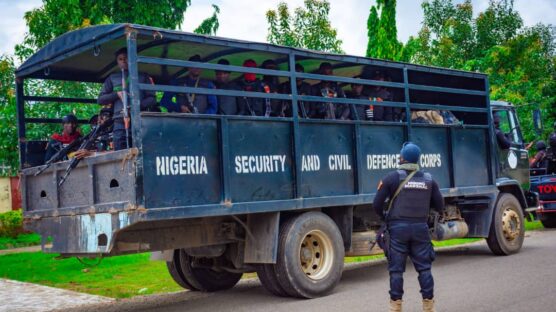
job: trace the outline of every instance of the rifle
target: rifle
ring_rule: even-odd
[[[106,120],[103,124],[99,125],[92,130],[83,140],[83,142],[80,146],[78,150],[85,149],[89,149],[98,137],[103,134],[103,132],[107,129],[112,125],[113,121],[111,118],[110,120]],[[69,165],[64,174],[59,181],[58,186],[61,186],[65,181],[73,169],[78,165],[81,160],[77,158],[73,158]]]
[[[47,169],[54,163],[62,160],[70,152],[76,147],[80,145],[82,141],[86,139],[88,135],[84,137],[80,137],[76,139],[65,147],[61,149],[52,156],[34,175],[34,176],[38,176],[39,175]]]
[[[128,102],[127,89],[125,73],[124,69],[121,69],[122,77],[122,88],[123,96],[122,100],[123,104],[123,116],[124,124],[126,135],[126,146],[129,150],[129,130],[130,120],[128,108]]]

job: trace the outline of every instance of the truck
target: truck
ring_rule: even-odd
[[[408,140],[420,145],[423,153],[418,164],[432,174],[439,185],[447,208],[441,219],[447,231],[436,238],[469,237],[485,238],[494,255],[508,255],[520,251],[524,240],[524,213],[538,205],[537,193],[529,191],[528,159],[515,110],[511,105],[489,100],[489,80],[485,74],[424,66],[201,35],[132,24],[118,24],[89,27],[69,32],[53,40],[23,63],[16,71],[17,114],[25,227],[42,235],[42,251],[69,257],[104,257],[151,251],[167,263],[168,271],[178,285],[193,291],[216,291],[233,287],[245,272],[256,272],[263,286],[274,295],[307,298],[319,297],[332,291],[340,279],[345,256],[370,255],[381,251],[374,244],[375,233],[381,223],[372,206],[378,183],[387,172],[397,169],[401,145]],[[60,118],[28,118],[28,106],[55,103],[94,105],[95,98],[66,98],[25,94],[24,84],[45,79],[100,84],[117,69],[114,52],[127,47],[129,76],[128,80],[132,143],[129,149],[96,154],[81,161],[63,184],[59,183],[70,162],[56,162],[46,169],[41,162],[41,138],[27,138],[26,129],[29,123],[57,123]],[[235,97],[239,101],[259,99],[290,104],[292,114],[279,117],[150,112],[140,112],[139,95],[143,91],[168,92]],[[214,89],[170,84],[173,79],[183,76],[192,67],[203,69],[202,77],[213,80],[213,70],[231,71],[231,79],[239,80],[245,72],[276,77],[292,91],[283,93]],[[399,115],[391,120],[337,119],[308,118],[301,112],[306,104],[340,107],[390,108]],[[348,91],[350,84],[362,84],[366,89],[383,88],[392,95],[387,99],[343,97],[301,93],[296,84],[303,81],[314,87],[321,81],[331,82]],[[509,150],[497,147],[492,113],[496,111],[513,142]],[[416,112],[447,113],[457,122],[431,124],[413,116]],[[276,61],[276,70],[240,66],[247,59]],[[317,69],[325,62],[333,66],[334,74],[325,75]],[[138,82],[139,73],[151,75],[153,84]],[[198,53],[202,62],[187,61]],[[381,72],[386,79],[374,79],[375,72]],[[296,64],[303,65],[305,72],[295,71]],[[224,57],[231,65],[217,63]]]

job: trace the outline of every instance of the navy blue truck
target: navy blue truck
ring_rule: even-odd
[[[45,46],[16,70],[17,101],[24,219],[26,228],[42,235],[43,251],[68,256],[110,256],[151,251],[167,262],[169,272],[178,284],[190,290],[213,291],[234,287],[244,272],[256,272],[265,288],[275,295],[309,298],[329,293],[340,280],[345,256],[367,255],[380,252],[372,243],[380,221],[371,206],[380,177],[397,168],[400,148],[408,139],[419,145],[423,152],[419,165],[433,175],[440,185],[447,209],[440,219],[446,228],[443,234],[436,233],[435,238],[485,237],[493,254],[506,255],[520,251],[524,238],[524,212],[538,205],[536,194],[529,192],[528,159],[513,106],[490,101],[487,75],[344,55],[331,54],[267,44],[226,39],[129,24],[90,27],[66,33]],[[60,118],[33,117],[30,106],[72,102],[76,105],[96,105],[95,98],[66,98],[26,94],[24,84],[45,79],[99,84],[118,69],[113,53],[127,46],[132,145],[129,149],[96,154],[81,161],[63,184],[59,183],[70,162],[57,162],[42,172],[40,138],[26,137],[31,123],[59,123]],[[237,102],[252,100],[289,105],[291,113],[278,116],[145,112],[139,111],[140,91],[169,92],[236,98]],[[214,70],[230,71],[232,80],[239,81],[245,73],[275,77],[289,92],[273,92],[239,89],[226,90],[169,83],[186,74],[189,68],[202,68],[202,78],[214,79]],[[343,107],[352,111],[348,118],[308,117],[305,108],[318,106],[335,110]],[[498,148],[492,118],[493,110],[501,117],[501,127],[512,140],[511,148]],[[386,98],[349,96],[350,85],[363,85],[365,93],[382,88],[390,94]],[[249,58],[259,64],[269,59],[278,64],[274,70],[240,66]],[[390,110],[394,117],[377,121],[367,112],[379,107]],[[334,94],[318,91],[324,81],[339,86]],[[333,70],[331,75],[318,71],[322,63],[329,63]],[[152,76],[153,84],[139,82],[140,72]],[[301,91],[300,82],[308,83],[317,93]],[[187,61],[192,55],[200,55],[200,62]],[[364,117],[352,112],[363,107]],[[303,65],[305,72],[295,70],[296,64]],[[217,63],[224,57],[231,65]],[[382,73],[378,80],[373,73]]]

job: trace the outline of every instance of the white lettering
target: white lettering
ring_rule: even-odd
[[[205,156],[183,156],[157,156],[155,161],[156,163],[156,171],[158,176],[163,175],[179,175],[202,174],[208,174],[208,168]],[[236,158],[236,171],[239,164]]]
[[[320,159],[318,155],[302,155],[302,171],[304,172],[319,171],[320,169]]]
[[[251,155],[247,156],[243,155],[241,156],[236,156],[235,159],[236,168],[235,172],[239,174],[246,173],[263,173],[286,172],[285,164],[286,160],[286,155]]]
[[[329,158],[329,167],[330,171],[351,170],[351,164],[349,162],[349,155],[344,154],[342,155],[330,155]]]

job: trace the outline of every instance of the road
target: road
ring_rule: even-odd
[[[526,240],[520,253],[510,256],[493,256],[484,242],[478,243],[455,249],[438,251],[433,270],[436,286],[437,311],[494,311],[517,312],[556,311],[556,240],[556,231],[545,231],[526,232]],[[155,311],[159,312],[190,311],[202,312],[227,311],[282,311],[286,312],[301,311],[386,311],[388,302],[388,276],[384,260],[378,262],[359,264],[346,268],[341,282],[332,294],[322,298],[307,300],[274,297],[266,292],[256,279],[244,281],[229,291],[209,294],[194,292],[184,292],[126,300],[104,306],[92,306],[91,310],[102,308],[103,312],[116,311]],[[422,311],[417,276],[411,264],[408,261],[404,301],[404,311]]]

